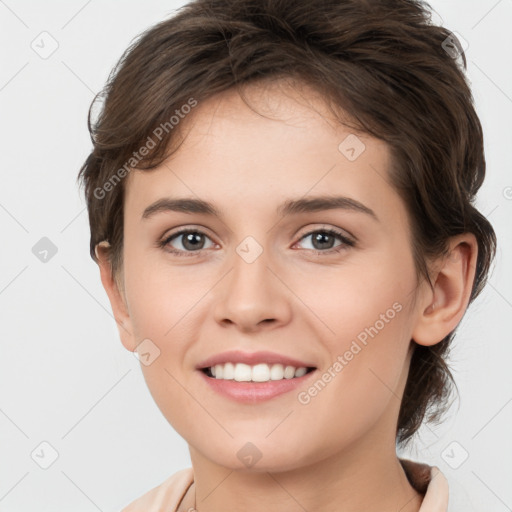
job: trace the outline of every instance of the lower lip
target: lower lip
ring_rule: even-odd
[[[305,383],[306,380],[316,373],[316,369],[310,372],[301,377],[295,377],[291,379],[285,379],[273,381],[261,382],[240,382],[233,380],[216,379],[208,376],[202,371],[198,370],[204,380],[212,389],[220,394],[239,402],[246,403],[256,403],[271,399],[283,394],[294,390]]]

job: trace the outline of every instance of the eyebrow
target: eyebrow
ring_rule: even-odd
[[[373,218],[374,220],[379,221],[378,217],[373,210],[355,199],[343,196],[321,196],[315,197],[294,199],[286,201],[277,208],[276,213],[279,215],[286,216],[295,214],[315,212],[327,210],[338,209],[348,210],[363,213]],[[142,219],[147,219],[157,213],[169,211],[188,213],[196,213],[219,217],[222,216],[220,211],[211,203],[204,200],[192,198],[178,198],[166,197],[158,200],[147,207],[142,214]]]

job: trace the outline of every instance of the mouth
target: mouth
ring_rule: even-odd
[[[218,395],[238,402],[251,404],[271,399],[289,392],[307,383],[316,372],[317,368],[312,361],[302,360],[283,354],[267,351],[248,352],[237,350],[232,350],[211,356],[197,365],[196,369],[205,384]]]
[[[254,365],[250,365],[242,363],[236,363],[229,362],[222,364],[218,364],[199,369],[209,378],[217,380],[241,382],[262,383],[273,381],[280,381],[300,378],[316,370],[316,367],[284,365],[279,363],[273,364],[261,363]]]

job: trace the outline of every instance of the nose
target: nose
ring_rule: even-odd
[[[219,284],[217,300],[214,309],[215,320],[221,324],[237,326],[240,331],[247,332],[253,332],[263,329],[273,329],[287,324],[291,317],[291,306],[290,301],[293,295],[286,285],[286,278],[280,268],[271,262],[267,256],[265,249],[254,261],[245,258],[235,251],[233,259],[233,266],[231,270]]]

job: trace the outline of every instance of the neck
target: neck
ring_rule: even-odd
[[[337,454],[310,465],[291,470],[278,472],[267,471],[259,472],[225,468],[205,459],[191,447],[190,451],[194,473],[194,483],[190,488],[179,509],[185,511],[195,507],[198,512],[212,512],[218,510],[234,510],[280,512],[284,510],[321,510],[325,512],[419,512],[423,497],[410,484],[397,457],[394,448],[391,452],[377,454],[370,450],[365,457],[356,457],[356,450]]]

